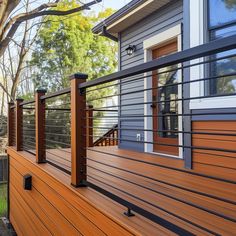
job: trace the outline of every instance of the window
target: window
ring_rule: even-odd
[[[236,34],[236,0],[208,0],[208,16],[209,40],[216,40],[221,38],[230,36]],[[236,93],[236,76],[231,75],[235,72],[236,74],[236,57],[232,55],[236,55],[236,50],[232,50],[230,51],[218,54],[214,57],[220,58],[226,56],[231,55],[233,56],[226,59],[220,60],[216,62],[210,64],[210,72],[211,76],[220,76],[220,78],[213,80],[209,81],[207,90],[209,95],[225,94]]]

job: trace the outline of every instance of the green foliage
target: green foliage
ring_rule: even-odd
[[[43,87],[50,91],[57,91],[63,88],[71,86],[68,76],[74,73],[79,72],[85,73],[89,75],[89,80],[92,80],[107,74],[114,72],[117,67],[117,45],[112,41],[104,37],[92,34],[92,28],[96,23],[109,16],[113,12],[110,8],[99,14],[89,13],[85,15],[85,13],[81,12],[68,16],[62,19],[57,16],[50,16],[45,19],[46,22],[40,30],[36,49],[32,55],[32,59],[30,63],[35,67],[33,78],[36,87]],[[58,7],[61,10],[68,10],[79,5],[74,1],[64,0]],[[108,90],[103,90],[103,93],[96,91],[90,95],[90,99],[112,92]]]
[[[27,94],[23,94],[21,95],[20,93],[20,98],[24,99],[26,101],[33,100],[34,98],[34,94],[30,93],[25,93]]]
[[[33,73],[32,77],[35,88],[45,88],[49,92],[57,91],[70,86],[69,76],[77,72],[88,74],[89,81],[114,72],[117,68],[117,43],[106,38],[92,33],[92,28],[99,22],[113,13],[111,8],[97,14],[89,11],[79,12],[65,17],[51,16],[44,19],[45,23],[41,27],[36,43],[36,47],[32,55],[32,59],[29,63],[33,66]],[[116,93],[117,86],[107,87],[102,89],[98,87],[96,88],[91,88],[92,92],[87,93],[87,102],[95,107],[100,107],[104,106],[105,99],[99,99],[99,98]],[[56,107],[69,102],[69,96],[62,96],[47,100],[48,106]],[[63,0],[58,7],[59,10],[67,10],[78,6],[75,0]],[[56,113],[51,113],[49,117],[58,118]],[[99,121],[94,119],[94,125],[98,126]],[[102,116],[102,112],[94,114]],[[57,122],[63,122],[59,118]],[[94,132],[96,135],[96,128]]]
[[[0,217],[6,216],[7,208],[7,185],[5,184],[0,183]]]

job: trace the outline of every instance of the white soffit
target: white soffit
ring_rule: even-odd
[[[107,27],[107,29],[111,34],[115,34],[122,31],[127,28],[133,25],[139,21],[170,2],[172,1],[170,0],[148,0],[142,4],[122,17]]]

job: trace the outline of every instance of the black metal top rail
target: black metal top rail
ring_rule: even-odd
[[[64,89],[63,89],[59,91],[45,95],[40,98],[41,100],[45,100],[51,98],[52,98],[66,94],[70,93],[71,89],[72,88],[66,88]]]
[[[139,65],[105,76],[99,78],[91,81],[84,82],[79,85],[79,89],[83,89],[88,88],[106,83],[111,82],[129,77],[143,73],[150,72],[150,71],[162,68],[180,63],[188,62],[192,60],[201,58],[202,57],[206,57],[218,53],[229,50],[236,49],[236,35],[220,39],[198,46],[188,49],[160,58]],[[44,100],[67,94],[71,92],[71,88],[66,88],[59,91],[42,96],[40,99]],[[22,106],[31,104],[35,102],[35,99],[30,101],[25,101],[20,104]],[[15,108],[14,104],[11,108]]]
[[[12,124],[17,120],[16,132],[11,133],[11,143],[14,144],[16,135],[16,147],[20,146],[22,137],[26,138],[23,144],[29,150],[27,146],[33,142],[31,132],[35,136],[36,144],[36,162],[41,163],[48,162],[71,176],[71,182],[74,187],[81,187],[88,186],[128,208],[126,215],[130,214],[131,210],[166,228],[171,231],[183,235],[192,235],[177,222],[173,224],[160,216],[154,210],[162,211],[175,218],[191,226],[212,234],[217,235],[214,228],[205,228],[191,215],[194,207],[221,218],[225,221],[226,215],[209,208],[205,204],[193,202],[162,191],[160,188],[146,186],[147,180],[149,180],[189,192],[225,201],[228,200],[214,196],[209,192],[196,192],[195,188],[173,184],[173,179],[164,181],[162,176],[155,175],[159,168],[171,170],[177,173],[186,173],[186,178],[193,175],[234,185],[235,181],[224,176],[210,173],[187,170],[143,159],[136,158],[135,153],[124,154],[106,149],[96,148],[96,140],[102,140],[102,146],[119,145],[120,149],[127,144],[136,151],[146,146],[153,146],[146,152],[163,150],[164,155],[183,158],[186,169],[192,169],[192,152],[198,153],[217,155],[223,158],[233,157],[236,151],[233,145],[224,146],[235,137],[236,131],[226,127],[215,127],[211,129],[191,128],[191,121],[200,120],[205,117],[207,121],[214,116],[220,121],[222,116],[233,115],[235,120],[236,110],[220,110],[191,112],[188,103],[193,100],[216,97],[228,97],[236,95],[235,90],[217,94],[190,96],[190,84],[232,77],[235,81],[235,62],[232,71],[218,75],[207,73],[202,76],[196,75],[194,80],[183,80],[184,69],[200,65],[212,66],[210,63],[236,57],[236,54],[216,56],[214,54],[236,49],[236,36],[231,36],[161,58],[91,81],[86,81],[87,75],[77,73],[71,80],[71,87],[51,94],[39,93],[34,101],[25,102],[17,103],[16,111],[16,120],[10,108]],[[191,214],[184,216],[173,211],[160,201],[154,200],[161,195],[170,201],[174,200],[191,207]],[[23,105],[28,105],[35,102],[36,107],[35,124],[31,123],[24,124],[27,119],[22,119]],[[71,97],[62,103],[50,103],[46,104],[45,100],[71,93]],[[149,191],[149,194],[133,194],[134,187],[139,191]],[[222,144],[213,142],[215,136],[222,136]],[[150,117],[152,123],[157,126],[143,126],[144,120],[150,121]],[[142,83],[135,82],[149,80],[150,86],[144,87]],[[146,169],[150,167],[157,168],[151,175]],[[164,74],[164,83],[158,83],[159,77]],[[143,164],[143,168],[134,168],[136,163]],[[236,222],[233,217],[227,216],[227,221]],[[127,85],[124,89],[119,89],[118,84]],[[148,91],[150,96],[144,98],[144,93]],[[186,127],[179,126],[185,121]],[[144,106],[149,111],[144,114]],[[105,155],[102,161],[98,157]],[[197,139],[198,144],[191,141]],[[120,181],[118,186],[110,182],[116,183]],[[28,118],[31,122],[31,113]],[[142,203],[142,208],[137,204]],[[25,127],[22,131],[22,123]],[[204,139],[210,141],[205,143]],[[196,138],[196,134],[201,136]],[[205,188],[204,183],[201,188]],[[230,199],[228,203],[233,203]],[[108,92],[104,93],[105,88]],[[173,65],[174,67],[166,68]]]
[[[136,75],[143,73],[149,72],[154,70],[181,63],[187,62],[194,59],[198,59],[202,57],[206,57],[207,56],[236,48],[236,35],[217,40],[198,46],[178,52],[164,57],[147,62],[115,73],[102,77],[92,81],[85,82],[79,85],[79,89],[83,89],[106,83],[111,82]]]
[[[63,95],[70,93],[71,89],[70,88],[66,88],[64,89],[63,89],[59,91],[52,93],[50,93],[40,97],[41,100],[44,100],[52,98]],[[20,103],[20,106],[23,106],[30,105],[36,102],[35,101],[34,99],[29,101],[24,101]],[[16,107],[15,105],[11,105],[10,108],[13,109]]]
[[[20,106],[30,105],[31,104],[35,103],[35,100],[30,100],[32,101],[25,101],[21,103],[20,102]]]

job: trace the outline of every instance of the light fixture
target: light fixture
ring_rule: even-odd
[[[29,174],[27,174],[23,176],[23,186],[24,190],[31,190],[32,188],[32,176]]]
[[[132,54],[133,56],[133,54],[136,50],[136,46],[134,45],[130,45],[125,49],[127,53],[127,55],[131,56]]]

